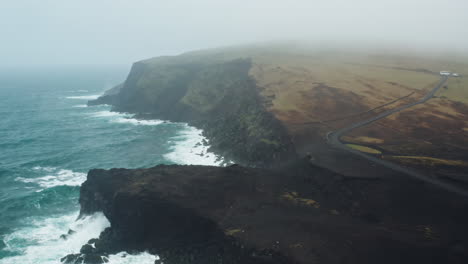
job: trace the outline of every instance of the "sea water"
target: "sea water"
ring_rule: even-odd
[[[161,120],[136,120],[130,114],[111,112],[111,106],[86,106],[87,100],[95,99],[105,91],[124,80],[128,69],[124,67],[51,67],[47,68],[28,68],[0,69],[0,264],[39,264],[60,263],[60,259],[70,253],[78,253],[82,245],[92,238],[96,238],[110,223],[101,212],[78,220],[79,208],[78,202],[80,185],[86,180],[87,172],[93,168],[141,168],[164,164],[187,164],[218,165],[222,162],[201,143],[204,139],[199,130],[182,123],[173,123]],[[137,255],[129,255],[125,252],[110,256],[110,263],[125,263],[152,264],[157,257],[144,252]],[[77,231],[66,240],[59,238],[70,229]]]

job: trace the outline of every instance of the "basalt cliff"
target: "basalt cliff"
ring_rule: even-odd
[[[248,75],[252,65],[251,59],[222,59],[215,56],[214,59],[186,55],[179,58],[159,58],[138,62],[134,64],[126,81],[109,93],[94,101],[90,101],[88,105],[103,104],[111,104],[114,111],[134,113],[139,118],[161,119],[179,122],[186,122],[192,125],[203,129],[205,137],[209,138],[212,150],[229,160],[248,165],[259,167],[271,166],[286,162],[295,158],[296,154],[294,146],[284,126],[270,113],[263,107],[256,82]]]
[[[398,173],[349,156],[327,146],[325,139],[328,131],[369,114],[381,105],[401,97],[407,100],[418,92],[406,84],[387,81],[380,72],[374,80],[359,77],[356,81],[342,82],[329,75],[331,63],[316,54],[305,57],[298,54],[254,48],[202,51],[171,57],[160,57],[135,63],[125,82],[88,105],[109,104],[116,111],[134,113],[138,118],[159,119],[184,122],[203,129],[213,151],[238,164],[224,167],[165,165],[144,169],[91,170],[80,194],[81,215],[103,212],[112,224],[100,236],[82,247],[81,251],[63,257],[63,263],[105,263],[107,255],[122,251],[133,252],[148,251],[161,257],[156,263],[178,264],[203,263],[393,263],[466,263],[468,259],[468,201],[464,198]],[[392,71],[408,71],[415,74],[433,74],[433,71],[414,71],[409,68],[389,66]],[[355,135],[349,141],[357,144],[356,138],[376,143],[385,141]],[[362,85],[363,89],[349,90],[340,88],[345,82],[347,86]],[[378,93],[376,87],[393,87],[392,92]],[[392,94],[398,89],[412,94]],[[459,172],[460,162],[450,173]],[[451,101],[444,102],[449,105],[460,105]],[[393,144],[395,156],[399,150]],[[450,158],[460,158],[454,154]]]
[[[80,198],[81,215],[102,211],[111,222],[111,227],[105,230],[97,240],[92,240],[78,253],[64,257],[65,263],[102,263],[106,255],[122,251],[133,252],[148,251],[161,257],[160,262],[172,264],[207,263],[435,263],[466,263],[468,248],[467,233],[468,207],[466,202],[441,190],[414,181],[350,179],[313,165],[307,160],[299,160],[279,170],[271,170],[247,168],[236,165],[225,167],[162,165],[147,169],[129,169],[93,170],[89,172],[87,181],[82,185]]]

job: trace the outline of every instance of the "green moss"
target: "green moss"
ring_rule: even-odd
[[[181,100],[181,102],[202,113],[206,113],[218,107],[225,97],[230,95],[230,90],[239,89],[237,86],[242,84],[247,74],[246,69],[250,68],[250,61],[238,59],[230,62],[210,65],[206,65],[199,71],[195,75],[188,85],[187,92]],[[235,93],[230,99],[240,101],[239,98],[235,98],[235,96],[243,96]]]
[[[225,229],[225,234],[229,236],[234,236],[236,233],[245,232],[241,229],[227,229],[226,231]]]
[[[279,122],[264,109],[258,93],[256,83],[249,75],[252,64],[250,59],[235,59],[228,61],[199,61],[190,56],[184,56],[169,58],[160,58],[135,64],[120,95],[118,109],[124,111],[149,114],[153,117],[177,121],[190,122],[203,128],[205,135],[210,138],[212,148],[223,151],[222,155],[238,162],[244,162],[261,166],[268,163],[273,159],[280,160],[293,156],[294,148],[291,142],[287,138],[286,132]]]
[[[262,138],[260,141],[267,144],[272,145],[276,147],[277,147],[281,144],[278,141],[266,139],[267,138]]]
[[[297,192],[285,192],[279,197],[284,200],[292,203],[297,205],[314,207],[315,208],[320,208],[320,204],[316,201],[312,199],[305,198],[299,197],[299,196]]]
[[[367,153],[372,154],[381,154],[382,152],[376,149],[365,146],[353,144],[347,144],[345,145],[356,150]]]

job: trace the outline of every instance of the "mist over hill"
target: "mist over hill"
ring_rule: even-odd
[[[347,48],[351,46],[371,48],[384,47],[430,53],[443,52],[467,54],[468,40],[468,30],[465,26],[468,22],[465,12],[468,8],[468,2],[461,0],[437,1],[433,0],[388,0],[378,1],[364,0],[348,1],[342,0],[320,1],[293,0],[288,2],[263,0],[253,1],[220,1],[210,0],[188,1],[158,1],[140,0],[135,2],[106,0],[100,1],[85,0],[78,2],[53,0],[39,1],[20,1],[4,0],[0,12],[2,45],[0,65],[20,65],[121,64],[126,65],[152,56],[173,55],[192,50],[249,43],[277,41],[307,41],[320,47],[336,46]]]

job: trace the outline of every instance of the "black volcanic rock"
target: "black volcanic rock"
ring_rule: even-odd
[[[71,254],[64,257],[60,261],[65,264],[79,264],[83,263],[90,264],[99,264],[108,263],[109,261],[107,257],[99,255],[100,254]]]
[[[127,169],[93,170],[89,172],[87,181],[82,185],[80,199],[82,215],[102,211],[111,222],[111,227],[106,229],[95,243],[95,250],[87,247],[80,252],[90,256],[111,254],[124,250],[135,252],[147,250],[151,253],[160,255],[162,262],[170,264],[209,263],[425,263],[466,263],[467,257],[463,249],[467,247],[468,221],[467,201],[415,181],[349,179],[314,166],[305,161],[300,161],[279,171],[247,168],[237,165],[226,167],[161,165],[148,169]]]
[[[161,257],[156,263],[178,264],[201,263],[392,263],[468,263],[468,204],[466,200],[417,181],[389,173],[361,178],[345,177],[314,166],[305,160],[296,161],[297,155],[289,133],[280,121],[267,109],[268,105],[260,95],[262,90],[250,74],[253,63],[251,59],[217,52],[200,52],[172,57],[160,57],[135,63],[125,83],[87,105],[112,104],[112,110],[136,114],[137,118],[154,118],[188,123],[204,130],[212,150],[229,160],[257,168],[248,168],[238,165],[223,168],[202,166],[157,166],[153,168],[129,170],[125,169],[91,170],[81,189],[81,216],[102,210],[111,223],[111,227],[102,232],[99,239],[90,241],[82,247],[80,253],[68,255],[63,259],[68,263],[102,263],[108,255],[122,251],[135,252],[148,251]],[[291,116],[298,114],[294,110],[294,101],[280,101],[291,108]],[[341,156],[333,156],[332,166],[343,164]],[[369,173],[382,173],[376,169]]]

